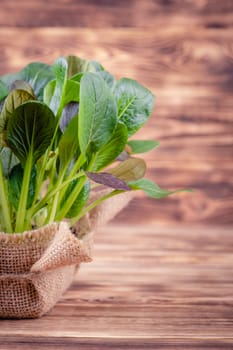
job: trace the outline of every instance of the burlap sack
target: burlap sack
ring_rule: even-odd
[[[63,223],[57,224],[53,224],[34,231],[30,231],[19,234],[10,234],[0,233],[0,318],[32,318],[41,316],[49,310],[58,300],[71,283],[76,269],[81,262],[91,261],[88,242],[86,243],[76,238],[71,232],[67,224]]]
[[[59,224],[55,223],[36,230],[20,233],[9,234],[5,233],[0,233],[0,318],[34,318],[39,317],[48,312],[55,304],[64,292],[70,285],[74,277],[75,272],[79,267],[80,263],[91,261],[91,245],[93,229],[113,218],[129,201],[132,197],[131,193],[118,196],[108,200],[97,208],[93,210],[75,225],[75,234],[71,232],[67,223],[63,222]],[[99,192],[93,196],[97,196],[104,194]]]

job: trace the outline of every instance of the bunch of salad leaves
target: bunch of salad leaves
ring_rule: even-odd
[[[75,56],[59,57],[52,65],[35,62],[28,65],[19,72],[0,77],[0,230],[9,233],[23,231],[66,219],[70,221],[71,226],[97,205],[111,197],[127,191],[142,190],[153,198],[160,198],[176,192],[164,190],[150,180],[145,178],[146,164],[142,158],[138,158],[135,154],[144,153],[158,146],[158,142],[149,140],[129,140],[144,124],[152,113],[155,98],[150,91],[134,80],[123,78],[118,81],[97,62],[84,60]],[[108,186],[111,190],[104,195],[90,202],[90,193],[99,186]]]

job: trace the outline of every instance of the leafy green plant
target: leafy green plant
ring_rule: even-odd
[[[144,178],[146,170],[146,164],[144,160],[135,156],[135,154],[144,153],[158,146],[158,142],[150,140],[129,140],[144,124],[151,114],[154,103],[154,97],[150,91],[134,80],[123,78],[118,81],[97,62],[84,60],[73,56],[58,58],[52,66],[41,63],[31,63],[18,73],[6,75],[0,78],[0,224],[0,230],[8,232],[20,232],[67,218],[72,225],[89,211],[105,200],[126,191],[142,190],[152,198],[160,198],[176,192],[164,190],[150,180]],[[107,194],[90,202],[90,192],[101,186],[106,186],[112,189]]]

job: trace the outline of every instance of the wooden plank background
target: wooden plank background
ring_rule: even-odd
[[[150,88],[157,97],[157,101],[152,118],[137,137],[159,139],[161,146],[147,155],[148,165],[148,176],[165,188],[191,187],[196,191],[192,194],[182,194],[155,202],[140,194],[116,220],[122,222],[134,223],[189,224],[231,225],[233,221],[233,120],[232,116],[233,102],[232,98],[233,82],[233,0],[201,0],[163,0],[126,1],[94,0],[63,0],[52,2],[41,0],[28,1],[2,0],[0,14],[0,75],[19,69],[31,61],[38,60],[50,63],[59,55],[75,54],[85,58],[96,59],[102,62],[104,66],[118,77],[127,76],[138,80]],[[134,215],[138,211],[142,215]]]

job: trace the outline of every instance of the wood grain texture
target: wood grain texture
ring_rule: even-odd
[[[213,227],[208,229],[199,227],[190,229],[190,227],[162,228],[148,225],[144,228],[136,226],[123,226],[109,225],[109,227],[100,229],[96,237],[96,245],[93,263],[82,266],[72,287],[54,309],[46,316],[38,320],[10,321],[0,321],[0,349],[39,349],[43,347],[48,349],[117,349],[231,349],[233,345],[233,303],[232,276],[233,252],[232,230]]]
[[[107,69],[114,73],[117,77],[126,76],[136,79],[150,88],[158,98],[152,118],[138,135],[138,138],[160,139],[161,146],[147,155],[148,165],[148,176],[165,188],[191,187],[196,191],[192,194],[182,194],[155,202],[140,194],[132,203],[116,220],[132,223],[136,221],[142,224],[146,221],[152,223],[194,223],[232,225],[233,221],[233,123],[232,116],[233,102],[232,98],[233,82],[233,51],[232,30],[191,27],[186,31],[185,26],[177,26],[169,25],[165,30],[157,26],[141,30],[140,28],[108,28],[108,36],[105,29],[46,28],[26,29],[1,28],[0,44],[2,48],[0,74],[21,68],[30,61],[39,60],[51,63],[57,56],[71,53],[101,61]],[[134,212],[139,212],[143,215],[134,216]]]
[[[188,26],[192,24],[204,25],[208,28],[221,28],[232,27],[232,18],[233,4],[231,0],[223,0],[220,4],[219,0],[144,0],[142,1],[136,0],[58,0],[55,2],[51,2],[44,0],[34,0],[29,2],[28,0],[1,0],[0,25],[10,27],[55,27],[59,26],[68,27],[89,27],[93,28],[112,27],[154,27],[155,23],[165,26],[169,25],[178,26],[182,23]]]

